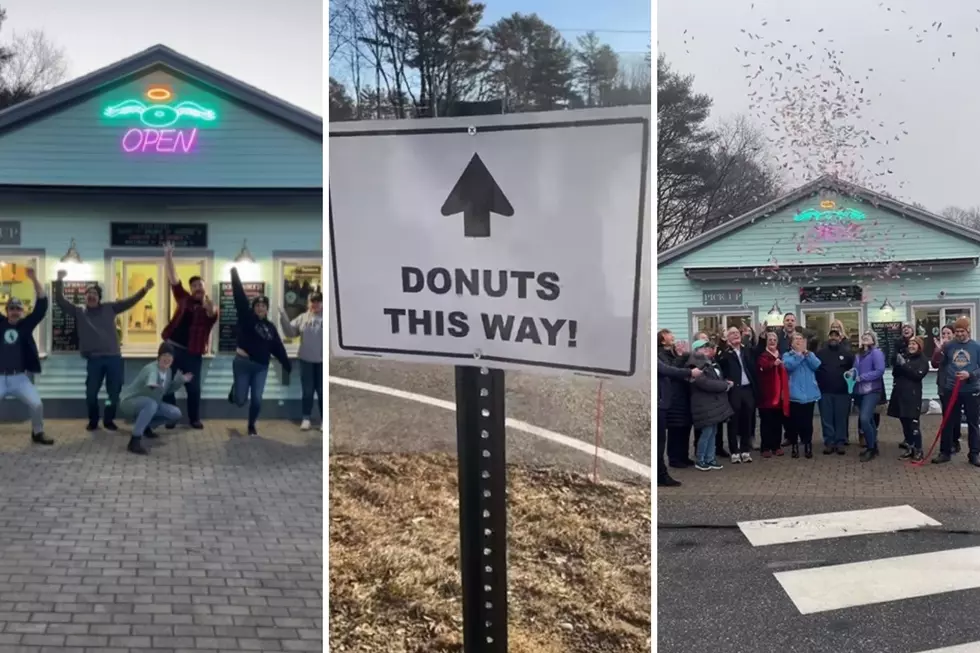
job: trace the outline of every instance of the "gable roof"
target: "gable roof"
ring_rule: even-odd
[[[754,222],[822,190],[829,190],[853,197],[862,199],[874,205],[902,215],[912,221],[976,243],[980,246],[980,232],[974,230],[930,212],[899,201],[893,198],[846,181],[832,175],[824,175],[797,188],[787,194],[659,254],[657,264],[658,268],[686,255],[709,245],[715,241]]]
[[[227,96],[322,140],[323,130],[322,117],[298,107],[268,93],[183,55],[162,44],[158,44],[127,58],[70,81],[0,112],[0,136],[7,130],[84,100],[102,91],[125,83],[137,77],[161,69],[180,77],[205,85],[218,94]]]

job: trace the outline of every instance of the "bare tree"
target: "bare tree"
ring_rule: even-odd
[[[8,101],[6,105],[21,101],[50,89],[64,81],[67,74],[67,62],[64,50],[54,45],[41,30],[35,30],[24,33],[15,33],[5,48],[14,54],[0,69],[0,91]]]
[[[954,206],[950,206],[942,210],[941,215],[950,220],[974,230],[980,231],[980,207],[972,207],[966,209]]]

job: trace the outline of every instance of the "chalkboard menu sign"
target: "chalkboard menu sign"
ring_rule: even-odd
[[[59,352],[70,352],[79,350],[78,336],[74,317],[65,313],[57,303],[52,300],[51,307],[52,337],[52,350]],[[85,293],[87,288],[98,283],[94,281],[63,281],[64,297],[72,304],[81,305],[85,304]],[[52,287],[52,298],[56,296],[53,282]]]
[[[898,347],[903,341],[902,332],[903,322],[873,322],[869,325],[876,336],[878,341],[878,346],[884,355],[885,359],[886,367],[890,367],[898,351]]]
[[[219,340],[218,349],[219,353],[232,353],[236,350],[237,334],[237,312],[234,301],[231,282],[221,282],[219,286]],[[243,287],[249,299],[265,295],[265,282],[247,283],[243,282]]]
[[[112,247],[136,247],[159,248],[169,241],[179,248],[206,248],[208,240],[208,225],[204,223],[150,223],[146,222],[134,223],[112,222],[110,226],[110,241]]]

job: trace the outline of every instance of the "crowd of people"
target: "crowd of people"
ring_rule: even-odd
[[[117,431],[117,412],[133,424],[128,449],[132,454],[148,454],[142,439],[159,437],[153,429],[163,426],[174,429],[182,417],[174,394],[183,387],[187,395],[187,418],[191,429],[204,429],[200,417],[202,368],[214,325],[218,322],[218,309],[206,292],[204,280],[197,275],[188,279],[189,291],[176,273],[173,245],[163,247],[168,279],[177,309],[163,332],[156,360],[144,366],[132,381],[124,387],[124,366],[115,317],[133,308],[155,286],[152,279],[134,296],[114,302],[103,302],[102,288],[96,284],[86,289],[84,305],[75,305],[64,296],[65,271],[58,271],[54,301],[76,324],[80,354],[86,361],[87,431],[103,429]],[[229,402],[243,408],[248,403],[247,433],[255,437],[270,361],[277,358],[288,375],[293,367],[277,328],[269,319],[269,299],[264,296],[248,298],[237,270],[232,267],[231,280],[236,312],[236,348]],[[22,302],[14,297],[7,302],[5,315],[0,315],[0,398],[12,397],[27,405],[30,414],[32,442],[43,445],[55,444],[44,432],[43,404],[32,377],[41,373],[41,363],[33,333],[48,311],[48,298],[33,269],[27,271],[27,278],[33,283],[36,296],[34,310],[26,316]],[[302,391],[302,430],[310,430],[314,397],[318,400],[322,420],[322,383],[323,339],[322,294],[310,292],[307,312],[289,321],[281,308],[281,327],[288,337],[300,338],[298,353]],[[99,394],[104,385],[108,399],[100,416]]]
[[[935,464],[949,463],[960,450],[960,430],[964,415],[968,430],[968,463],[980,468],[980,345],[970,337],[970,322],[965,316],[942,328],[933,356],[927,359],[925,343],[910,324],[903,325],[902,338],[889,362],[872,330],[862,334],[855,352],[842,323],[833,321],[825,338],[798,328],[794,313],[785,314],[782,327],[742,325],[712,337],[699,332],[689,348],[666,329],[658,331],[658,487],[678,486],[667,469],[693,467],[702,471],[722,470],[719,460],[729,459],[732,464],[751,464],[757,429],[760,455],[765,459],[784,456],[787,447],[791,458],[813,459],[814,413],[818,412],[824,455],[845,455],[851,443],[850,430],[852,407],[857,413],[857,431],[862,463],[878,458],[881,409],[900,422],[903,435],[901,458],[920,463],[924,456],[920,418],[923,411],[923,384],[931,368],[935,370],[939,396],[945,418]],[[889,398],[883,378],[888,365],[892,370],[893,384]]]

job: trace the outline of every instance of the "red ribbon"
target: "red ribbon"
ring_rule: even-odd
[[[950,396],[945,413],[942,420],[937,434],[927,454],[924,456],[922,461],[910,462],[911,465],[920,466],[924,464],[930,460],[934,450],[940,439],[950,417],[954,409],[957,405],[960,388],[962,384],[962,380],[957,378]],[[957,424],[957,429],[961,426]]]

